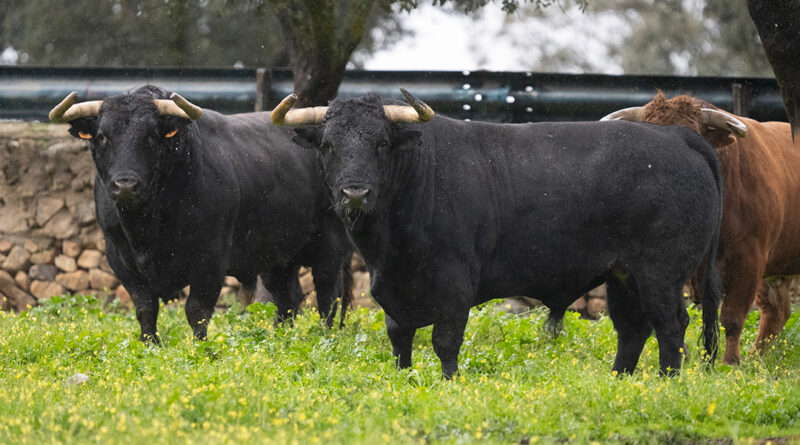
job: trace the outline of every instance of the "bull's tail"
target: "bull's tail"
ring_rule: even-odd
[[[342,290],[341,295],[341,303],[339,328],[342,329],[344,325],[347,309],[351,306],[353,298],[352,294],[353,286],[353,279],[351,267],[351,255],[349,255],[340,268],[340,281]]]
[[[713,364],[717,354],[719,339],[718,312],[720,303],[722,296],[722,282],[717,261],[719,238],[719,229],[717,229],[707,253],[699,278],[697,287],[701,294],[698,299],[702,302],[702,339],[706,357],[709,363]]]

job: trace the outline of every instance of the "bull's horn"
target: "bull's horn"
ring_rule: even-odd
[[[292,106],[294,105],[298,98],[297,94],[292,93],[282,100],[270,114],[270,119],[274,124],[284,126],[297,126],[318,124],[321,123],[329,108],[321,106],[301,108],[292,110]]]
[[[82,102],[84,103],[76,104],[78,93],[73,91],[68,95],[57,105],[49,112],[49,119],[55,123],[66,123],[79,118],[84,117],[97,116],[102,102],[101,100]]]
[[[708,126],[718,128],[729,131],[735,134],[739,137],[745,137],[748,132],[746,125],[741,121],[730,115],[714,109],[706,108],[701,108],[702,114],[702,124]]]
[[[161,115],[175,116],[187,119],[196,120],[202,116],[202,109],[195,105],[176,93],[172,93],[170,96],[170,100],[157,99],[153,101]]]
[[[628,107],[630,108],[621,109],[607,115],[600,119],[601,121],[616,120],[637,121],[641,121],[641,116],[643,107]]]
[[[423,123],[431,120],[435,114],[432,108],[409,93],[406,89],[399,88],[410,106],[388,105],[384,105],[384,111],[387,117],[391,122],[406,123]]]

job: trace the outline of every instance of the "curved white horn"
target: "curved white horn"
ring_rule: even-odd
[[[85,117],[97,116],[102,102],[101,100],[83,102],[76,105],[78,93],[73,91],[68,95],[57,105],[51,110],[48,117],[53,123],[66,123],[78,118]]]
[[[630,108],[621,109],[607,115],[600,119],[601,121],[616,120],[637,121],[641,121],[641,115],[644,107],[628,107]]]
[[[201,108],[193,104],[175,92],[170,95],[170,100],[157,99],[153,101],[161,115],[175,116],[193,120],[199,119],[203,113]]]
[[[399,88],[410,106],[392,105],[384,105],[384,111],[387,117],[391,122],[406,123],[423,123],[431,120],[435,114],[433,109],[422,101],[410,94],[406,89]]]
[[[718,128],[729,131],[735,134],[739,137],[745,137],[748,132],[746,125],[741,121],[733,116],[715,109],[705,108],[701,108],[702,114],[702,123],[707,126]]]
[[[317,124],[321,123],[327,112],[328,107],[319,106],[315,107],[309,107],[297,109],[291,109],[296,102],[298,97],[294,92],[282,100],[270,114],[270,119],[275,125],[286,126],[297,126]]]

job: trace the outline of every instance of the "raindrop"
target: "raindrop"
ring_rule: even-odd
[[[526,112],[531,113],[529,112],[533,112],[533,108],[531,107],[526,107]]]
[[[471,85],[467,83],[462,85],[462,89],[463,89],[467,90],[471,88]]]
[[[468,76],[470,75],[470,71],[469,70],[466,70],[462,71],[462,73],[464,76]]]
[[[474,95],[474,100],[479,102],[480,101],[483,99],[482,94],[479,93]]]
[[[464,104],[462,107],[463,110],[468,111],[472,108],[471,107],[469,104]]]
[[[506,103],[511,104],[515,102],[515,98],[512,96],[507,96],[506,99]]]
[[[531,86],[526,86],[525,89],[526,92],[531,92],[533,91],[533,87]]]

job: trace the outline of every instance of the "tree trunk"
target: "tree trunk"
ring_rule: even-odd
[[[168,8],[168,16],[170,20],[171,29],[169,42],[165,42],[170,50],[170,55],[171,59],[167,65],[176,66],[187,66],[189,61],[189,36],[191,21],[189,6],[188,4],[189,0],[172,0],[167,4]]]
[[[794,138],[800,136],[800,0],[775,0],[771,1],[755,0],[747,0],[749,13],[755,24],[781,91]]]
[[[360,42],[365,31],[366,21],[377,2],[370,0],[268,0],[280,23],[285,39],[294,79],[294,92],[299,96],[296,107],[325,105],[336,96],[340,84],[347,64],[352,53]]]

